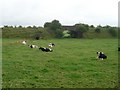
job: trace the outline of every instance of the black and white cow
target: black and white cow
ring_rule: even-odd
[[[102,52],[97,52],[97,56],[98,54],[97,58],[103,60],[103,59],[107,59],[107,56]]]
[[[22,44],[26,45],[27,43],[27,41],[22,41]]]
[[[38,46],[36,45],[27,45],[31,48],[38,48]]]
[[[47,46],[52,47],[56,45],[53,43],[49,43],[49,45]]]
[[[41,47],[38,49],[41,50],[44,52],[52,52],[53,50],[51,48]]]

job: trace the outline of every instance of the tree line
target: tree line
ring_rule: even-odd
[[[67,28],[66,28],[57,20],[52,20],[54,21],[44,23],[44,27],[31,26],[25,27],[21,26],[15,27],[17,26],[11,26],[5,25],[7,26],[2,27],[2,31],[3,37],[20,37],[29,38],[33,38],[38,40],[42,38],[84,38],[86,33],[93,32],[95,34],[99,34],[105,31],[105,32],[109,33],[112,37],[117,37],[118,35],[118,27],[112,27],[108,25],[104,26],[98,25],[96,28],[94,25],[90,25],[81,23],[78,23],[74,25],[71,27],[72,26],[67,26]]]

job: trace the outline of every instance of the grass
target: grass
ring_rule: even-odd
[[[3,39],[2,57],[3,57],[2,65],[3,69],[3,75],[2,73],[3,79],[3,88],[55,88],[112,88],[117,87],[118,81],[118,50],[117,52],[118,43],[117,39],[60,39],[40,40],[37,41],[29,40],[28,41],[29,44],[33,44],[33,43],[39,46],[47,46],[49,42],[54,42],[57,46],[53,47],[54,51],[50,53],[46,53],[41,51],[37,49],[32,49],[25,45],[23,45],[16,41],[21,41],[18,39]],[[96,51],[102,51],[109,57],[105,60],[101,61],[96,59]]]

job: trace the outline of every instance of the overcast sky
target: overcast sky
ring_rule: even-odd
[[[50,22],[55,19],[61,21],[59,22],[63,25],[73,25],[77,23],[83,23],[91,25],[99,25],[106,26],[104,25],[118,26],[118,1],[120,0],[0,0],[0,12],[1,10],[0,19],[0,26],[7,25],[21,25],[26,26],[30,25],[43,26],[45,22]]]

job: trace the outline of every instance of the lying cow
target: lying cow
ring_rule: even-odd
[[[38,46],[36,45],[27,45],[31,48],[38,48]]]
[[[49,43],[49,45],[47,46],[52,47],[56,45],[53,43]]]
[[[102,52],[97,52],[97,56],[98,54],[97,58],[103,60],[103,59],[107,59],[107,56]]]
[[[22,41],[22,44],[26,45],[27,43],[27,41]]]
[[[49,48],[44,47],[40,47],[39,50],[42,50],[44,52],[52,52],[53,50]]]

